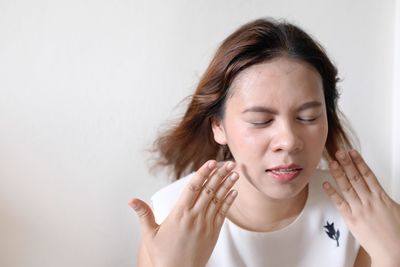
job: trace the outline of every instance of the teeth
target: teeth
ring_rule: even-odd
[[[297,171],[297,169],[279,169],[277,170],[272,170],[272,172],[281,173],[288,173]]]

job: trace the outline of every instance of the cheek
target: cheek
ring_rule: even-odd
[[[227,141],[230,148],[233,153],[238,152],[241,154],[245,153],[245,151],[250,151],[253,155],[261,146],[261,144],[266,144],[266,139],[258,133],[254,132],[255,131],[242,122],[240,120],[239,122],[233,123],[227,129]]]
[[[326,116],[325,115],[325,119],[323,125],[321,127],[321,137],[322,141],[324,144],[325,145],[327,139],[328,133],[328,124]]]
[[[245,147],[252,146],[259,146],[261,142],[262,139],[265,144],[265,138],[263,138],[259,132],[256,132],[243,122],[238,122],[235,126],[230,132],[230,142],[235,145],[240,147],[241,146]]]
[[[315,148],[320,147],[320,151],[321,149],[322,151],[325,146],[327,138],[328,131],[328,127],[327,122],[325,119],[321,124],[314,128],[312,132],[309,136],[309,141],[315,145]]]

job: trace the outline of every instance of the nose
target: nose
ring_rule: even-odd
[[[303,142],[300,134],[300,130],[296,126],[289,123],[284,123],[281,125],[277,126],[276,133],[273,139],[271,144],[273,151],[277,152],[280,151],[284,151],[289,153],[293,153],[299,151],[303,149]]]

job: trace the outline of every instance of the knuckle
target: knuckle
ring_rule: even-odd
[[[220,210],[218,213],[218,215],[220,218],[220,219],[224,220],[226,216],[226,212],[224,210]]]
[[[183,229],[190,231],[195,230],[201,225],[201,222],[199,216],[198,216],[192,212],[182,212],[183,215],[179,221],[179,225],[183,226]]]
[[[343,199],[339,198],[337,200],[336,198],[336,202],[335,200],[337,206],[340,210],[344,210],[346,206],[345,203],[345,201]]]
[[[346,179],[345,173],[342,171],[337,171],[336,174],[336,178],[337,180],[341,180]]]
[[[357,164],[361,164],[363,162],[362,158],[358,155],[354,156],[353,155],[352,160]]]
[[[351,180],[356,182],[357,181],[361,178],[360,177],[358,174],[355,174],[351,176]]]
[[[328,190],[328,194],[331,198],[332,197],[336,195],[336,191],[332,189]]]
[[[227,192],[232,186],[234,184],[230,181],[229,177],[226,182],[225,180],[222,186],[223,190],[223,191]]]
[[[384,190],[380,189],[378,191],[378,196],[379,200],[383,201],[384,203],[388,203],[390,202],[390,198],[389,197]]]
[[[196,174],[199,179],[204,181],[205,180],[210,176],[210,172],[207,170],[201,170],[203,169],[199,170]]]
[[[371,201],[367,200],[362,204],[364,205],[364,209],[367,213],[368,212],[372,211],[374,207],[373,208],[373,203]]]
[[[212,203],[216,205],[219,205],[220,201],[220,199],[216,196],[215,195],[212,199]]]
[[[196,192],[200,191],[201,187],[195,184],[191,183],[188,185],[189,190],[193,192],[194,193],[198,193]]]
[[[181,221],[188,217],[188,212],[189,214],[188,210],[184,209],[178,209],[174,210],[174,211],[173,215],[176,220]]]
[[[225,169],[224,165],[216,172],[216,176],[217,174],[218,179],[223,179],[225,177],[226,173],[226,167]]]
[[[228,210],[228,207],[226,203],[224,203],[224,206],[223,204],[218,212],[218,215],[221,216],[223,217],[221,218],[225,218]]]
[[[368,177],[372,175],[372,173],[371,169],[367,167],[368,168],[366,168],[362,171],[362,175],[365,177]]]
[[[213,196],[214,194],[214,189],[206,185],[205,184],[202,192],[204,192],[209,196]]]
[[[141,218],[145,218],[151,215],[151,211],[148,209],[144,208],[138,211],[138,216]]]
[[[351,160],[349,160],[346,156],[346,158],[342,160],[342,165],[347,166],[351,165],[352,164]]]
[[[218,216],[217,214],[217,216],[214,220],[212,226],[214,230],[218,229],[220,224],[220,220]]]
[[[352,186],[348,185],[346,187],[342,188],[342,191],[345,193],[351,193],[352,189],[353,190]]]

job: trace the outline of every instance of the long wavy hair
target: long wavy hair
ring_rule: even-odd
[[[232,83],[237,76],[245,69],[253,65],[262,63],[278,57],[285,57],[297,59],[306,62],[315,68],[322,78],[325,102],[327,111],[328,133],[323,158],[328,159],[334,157],[334,153],[340,148],[350,148],[352,144],[350,137],[340,118],[344,118],[336,105],[339,95],[337,87],[338,77],[337,69],[328,57],[324,49],[304,31],[298,27],[285,21],[279,21],[271,19],[258,19],[242,26],[225,39],[217,50],[207,69],[201,78],[184,114],[177,124],[172,126],[159,135],[153,145],[153,150],[156,154],[155,166],[169,167],[175,179],[178,179],[189,172],[196,171],[206,160],[213,159],[220,161],[232,159],[228,146],[222,146],[214,141],[211,123],[212,118],[223,116],[225,103]]]

